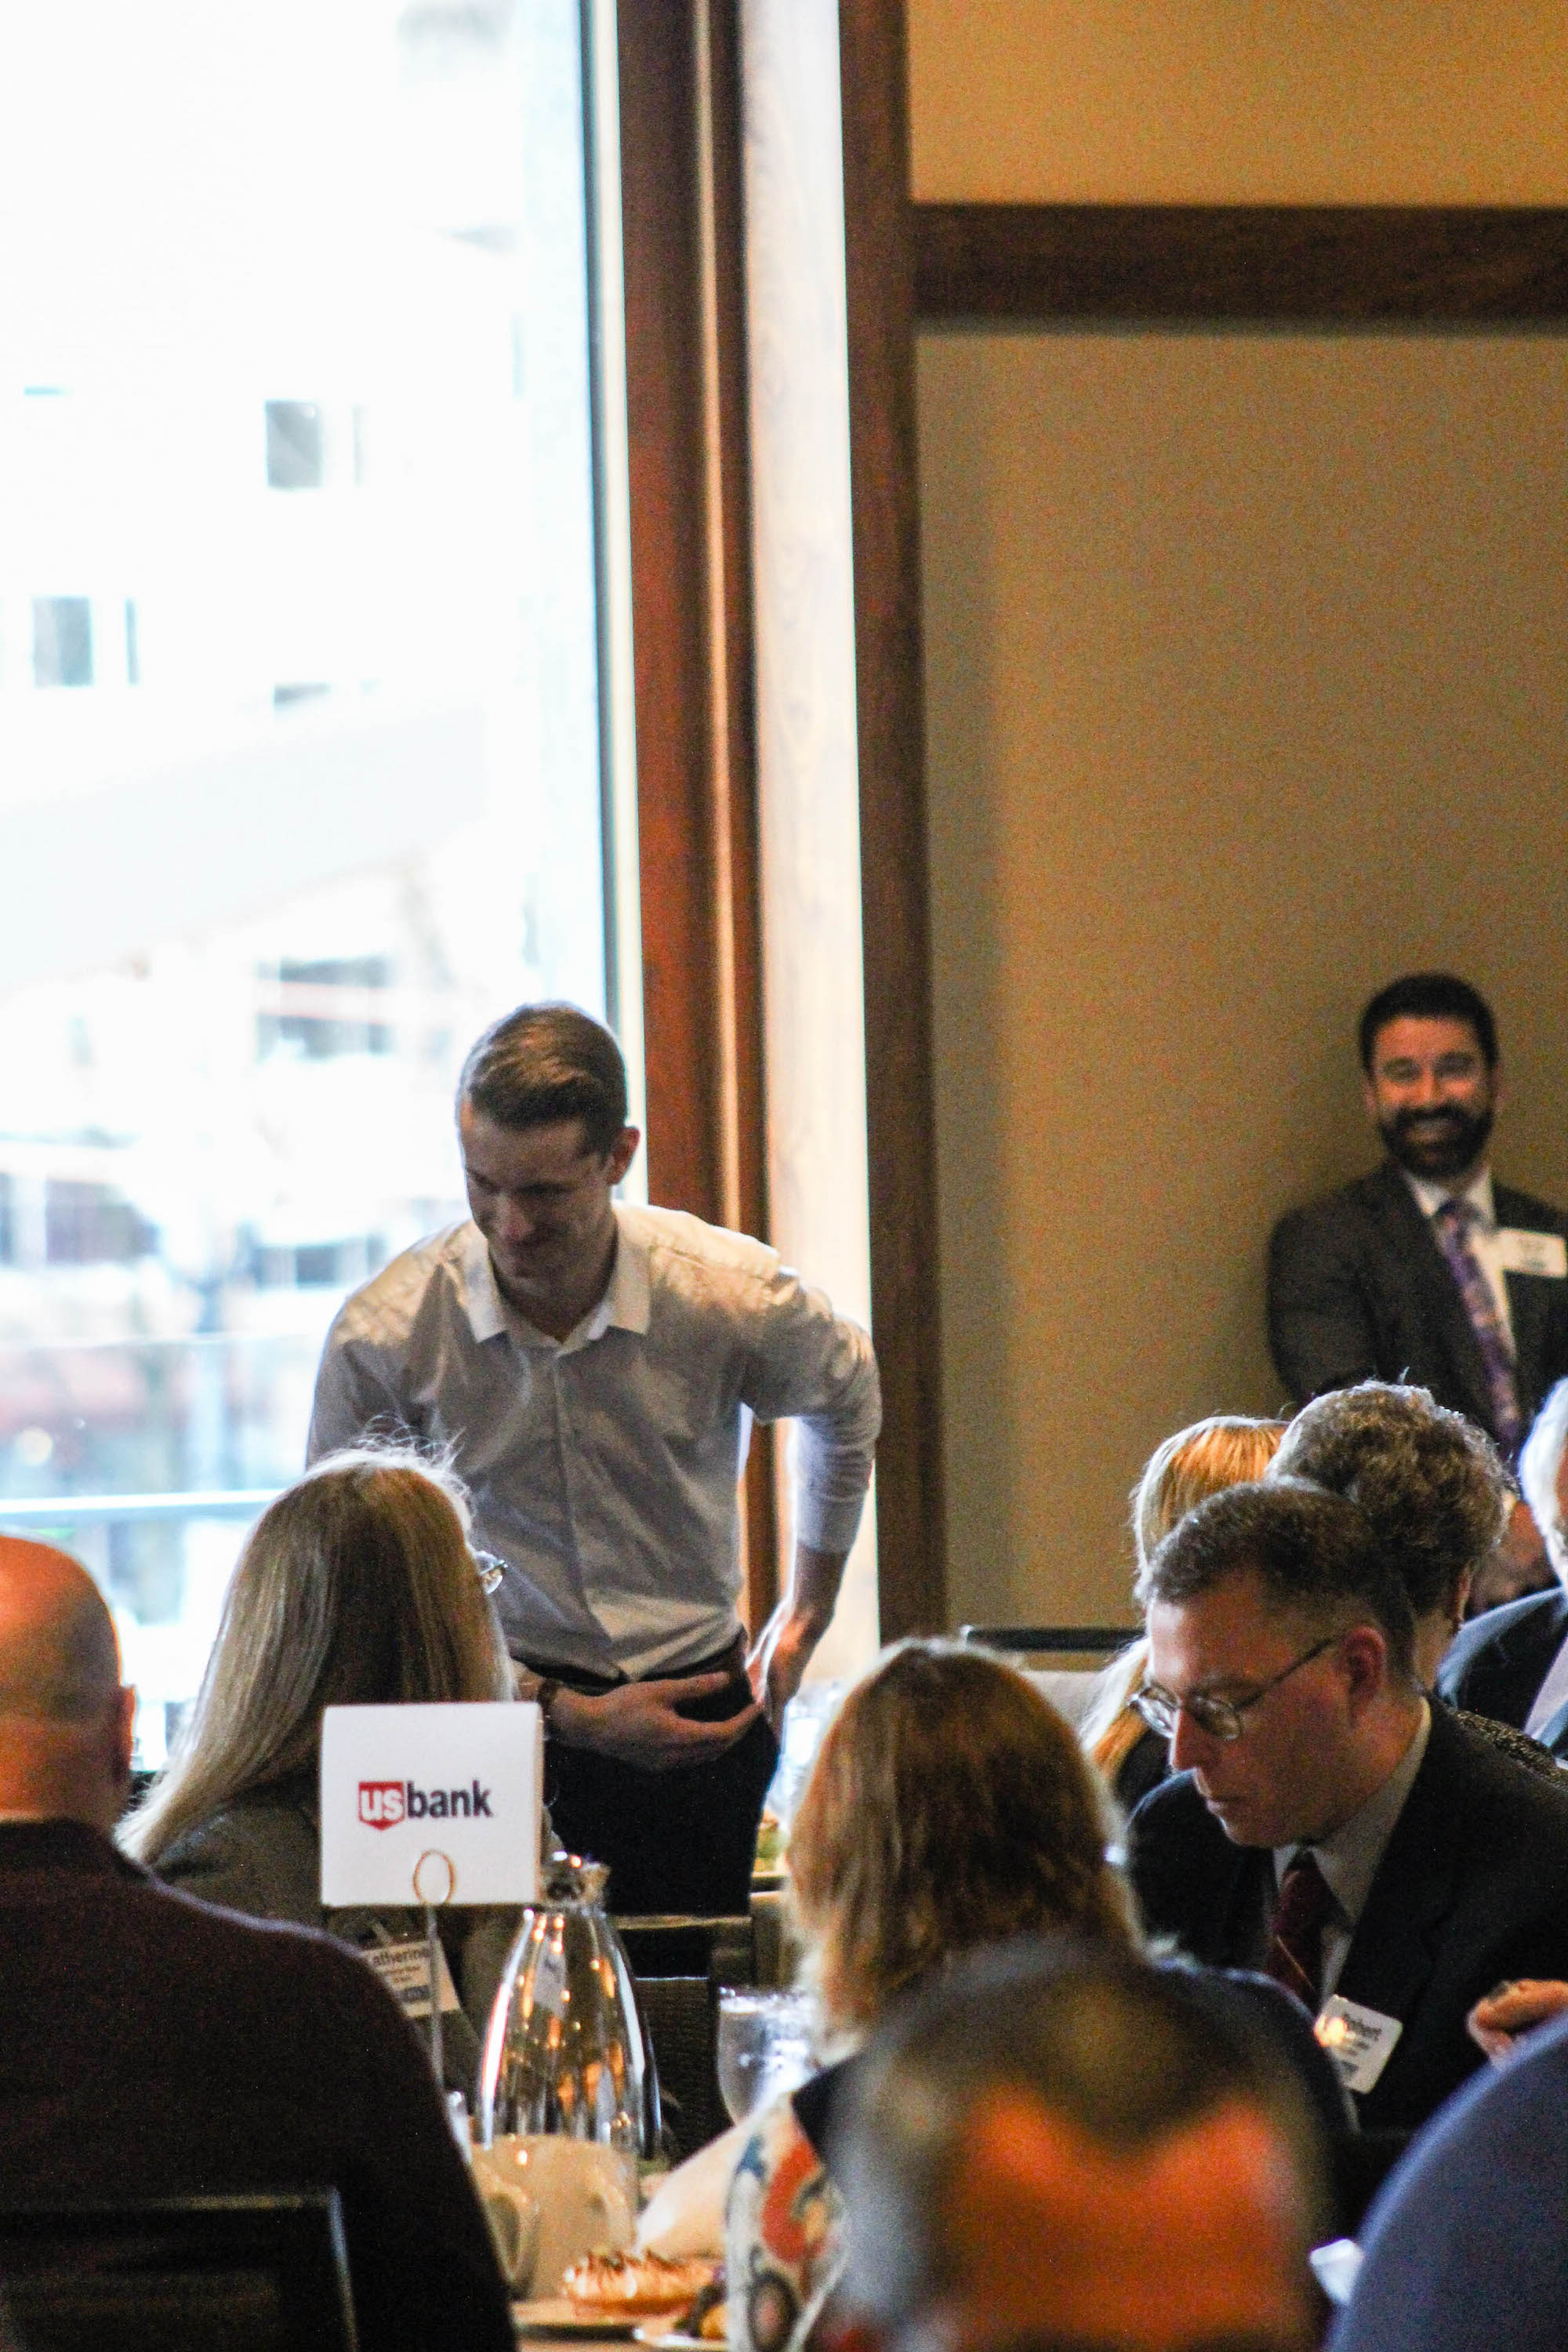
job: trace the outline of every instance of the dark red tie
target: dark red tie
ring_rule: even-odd
[[[1300,1848],[1292,1858],[1282,1878],[1273,1918],[1264,1971],[1316,2013],[1321,1973],[1321,1948],[1323,1929],[1332,1907],[1333,1897],[1310,1849]]]

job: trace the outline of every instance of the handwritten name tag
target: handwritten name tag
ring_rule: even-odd
[[[1314,2032],[1319,2042],[1332,2061],[1346,2089],[1356,2094],[1367,2093],[1375,2085],[1403,2030],[1402,2021],[1335,1995],[1328,1999],[1315,2021]]]
[[[1568,1277],[1568,1244],[1561,1234],[1500,1227],[1495,1237],[1498,1257],[1505,1272],[1561,1279]]]

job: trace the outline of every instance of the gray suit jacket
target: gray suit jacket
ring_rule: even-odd
[[[153,1865],[157,1878],[206,1902],[247,1916],[321,1928],[355,1948],[423,1936],[423,1917],[417,1911],[327,1910],[321,1903],[320,1835],[310,1778],[245,1792],[219,1812],[184,1833]],[[454,1911],[442,1918],[442,1941],[462,2010],[444,2021],[444,2060],[448,2087],[463,2089],[472,2104],[480,2048],[520,1914],[514,1908],[495,1906]]]
[[[1387,1160],[1376,1172],[1282,1218],[1270,1239],[1268,1297],[1270,1347],[1279,1373],[1295,1402],[1365,1379],[1406,1380],[1428,1388],[1439,1403],[1461,1412],[1491,1432],[1490,1407],[1482,1360],[1462,1297],[1409,1186],[1395,1164]],[[1528,1423],[1554,1381],[1568,1373],[1568,1280],[1509,1273],[1506,1278],[1515,1344],[1521,1407]],[[1499,1223],[1568,1236],[1568,1218],[1548,1203],[1499,1183],[1493,1188]]]

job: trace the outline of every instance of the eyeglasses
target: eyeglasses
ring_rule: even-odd
[[[469,1554],[484,1591],[492,1596],[500,1588],[504,1579],[506,1563],[495,1554],[469,1545]]]
[[[1246,1698],[1236,1701],[1199,1693],[1184,1699],[1157,1684],[1146,1684],[1133,1695],[1131,1702],[1146,1723],[1164,1738],[1173,1738],[1182,1711],[1206,1735],[1226,1744],[1240,1738],[1247,1727],[1245,1717],[1272,1690],[1333,1645],[1341,1636],[1336,1633],[1323,1638]]]

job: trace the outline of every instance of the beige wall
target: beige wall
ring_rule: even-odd
[[[921,337],[920,383],[950,1550],[953,1618],[1121,1615],[1126,1604],[1125,1490],[1156,1439],[1205,1410],[1268,1410],[1279,1398],[1261,1338],[1262,1249],[1278,1213],[1368,1164],[1350,1038],[1359,1003],[1394,970],[1439,960],[1468,971],[1496,996],[1515,1091],[1498,1156],[1509,1176],[1568,1202],[1562,875],[1568,869],[1566,347],[1553,338],[947,331]],[[1312,5],[1203,0],[1159,10],[1116,0],[910,0],[915,194],[934,200],[1568,201],[1568,19],[1559,6]]]
[[[1262,1342],[1262,1249],[1277,1214],[1371,1163],[1350,1042],[1361,1002],[1397,970],[1452,962],[1495,1001],[1515,1087],[1499,1159],[1510,1178],[1568,1202],[1565,724],[1568,709],[1564,344],[1542,337],[930,334],[920,350],[943,1319],[953,1615],[1087,1614],[1125,1605],[1124,1495],[1155,1440],[1207,1410],[1271,1410],[1280,1395]]]
[[[919,200],[1561,204],[1568,200],[1568,14],[1558,0],[908,0],[913,190]]]

